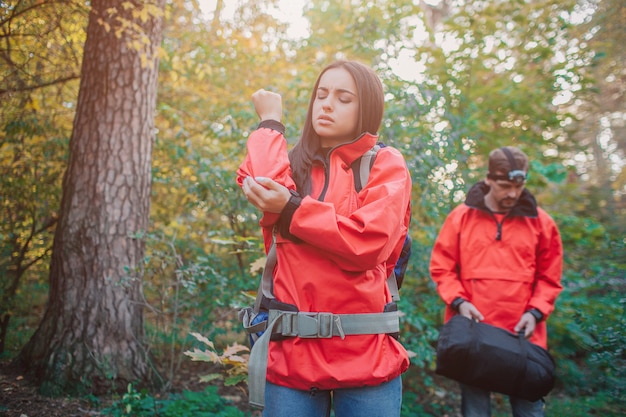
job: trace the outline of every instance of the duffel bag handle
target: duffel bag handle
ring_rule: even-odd
[[[518,332],[518,337],[520,348],[521,357],[523,360],[523,366],[519,371],[515,379],[515,385],[519,390],[524,383],[526,376],[528,361],[528,355],[527,342],[525,336],[525,329],[523,329]]]

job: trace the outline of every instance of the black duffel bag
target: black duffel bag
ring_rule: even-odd
[[[545,396],[552,390],[555,382],[555,362],[547,350],[526,340],[522,333],[518,335],[497,327],[483,323],[476,322],[460,315],[456,315],[449,320],[440,331],[437,347],[436,373],[468,385],[532,401],[536,401]]]

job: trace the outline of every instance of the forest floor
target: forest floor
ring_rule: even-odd
[[[91,413],[91,403],[85,399],[65,398],[52,398],[44,397],[38,394],[36,386],[24,377],[22,370],[8,363],[0,363],[0,416],[5,417],[48,417],[99,416],[97,412]]]
[[[51,398],[40,395],[37,391],[37,386],[26,378],[23,370],[15,367],[9,363],[0,361],[0,417],[107,417],[108,413],[102,411],[120,399],[120,395],[100,396],[92,398]],[[205,390],[207,384],[199,381],[197,376],[217,371],[210,364],[187,361],[182,364],[173,381],[169,393],[179,393],[185,391],[199,392]],[[420,399],[425,404],[439,404],[439,410],[449,410],[457,408],[459,401],[457,385],[434,374],[438,384],[445,388],[443,392],[448,392],[445,396],[438,395],[428,399]],[[230,403],[246,413],[254,417],[260,416],[260,412],[251,410],[247,402],[247,397],[239,388],[219,386],[218,391],[221,397],[229,399]],[[499,395],[492,401],[494,416],[507,416],[511,414],[505,396]],[[573,414],[563,414],[554,405],[546,410],[549,415],[568,416]],[[443,412],[439,414],[446,417],[457,416],[455,412]],[[625,414],[610,414],[605,413],[597,415],[611,416]],[[555,393],[551,395],[555,399],[561,394]],[[587,415],[583,412],[575,416]]]
[[[36,385],[27,379],[23,371],[8,363],[0,362],[0,417],[100,417],[105,416],[101,410],[112,405],[116,398],[98,396],[99,403],[97,407],[87,398],[52,398],[43,396],[38,393]],[[203,391],[208,384],[199,382],[197,377],[199,373],[197,361],[182,367],[172,384],[171,392],[180,392],[184,390],[195,391]],[[220,387],[220,394],[229,398],[234,405],[242,409],[247,409],[247,404],[242,392],[238,389]]]

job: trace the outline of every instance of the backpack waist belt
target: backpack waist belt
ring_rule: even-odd
[[[260,408],[264,408],[264,402],[268,352],[271,333],[278,333],[284,336],[297,336],[303,338],[330,338],[334,336],[338,336],[344,339],[346,335],[371,334],[382,334],[399,332],[399,313],[395,311],[380,313],[346,314],[295,312],[270,309],[267,329],[255,343],[250,353],[248,368],[248,377],[249,399],[250,404]]]
[[[345,335],[395,333],[399,332],[398,311],[379,313],[345,314],[297,312],[270,309],[268,320],[250,325],[246,325],[251,322],[255,312],[250,308],[243,308],[239,313],[245,331],[250,334],[265,331],[274,318],[280,315],[279,319],[272,330],[272,334],[286,337],[317,338],[330,338],[334,336],[339,336],[343,339]]]
[[[303,338],[330,338],[337,335],[343,339],[347,335],[395,333],[399,331],[399,325],[398,312],[351,314],[337,314],[321,312],[314,313],[308,312],[296,312],[276,310],[270,310],[268,320],[270,324],[275,318],[280,317],[271,332],[275,334],[277,333],[285,337],[297,336]]]

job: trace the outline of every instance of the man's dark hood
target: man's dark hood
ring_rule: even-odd
[[[533,218],[538,216],[536,199],[525,187],[520,197],[514,206],[508,214],[508,216],[520,216]],[[469,191],[466,198],[465,203],[469,207],[491,213],[491,210],[485,205],[485,195],[489,192],[490,188],[484,181],[480,181],[472,186]]]

